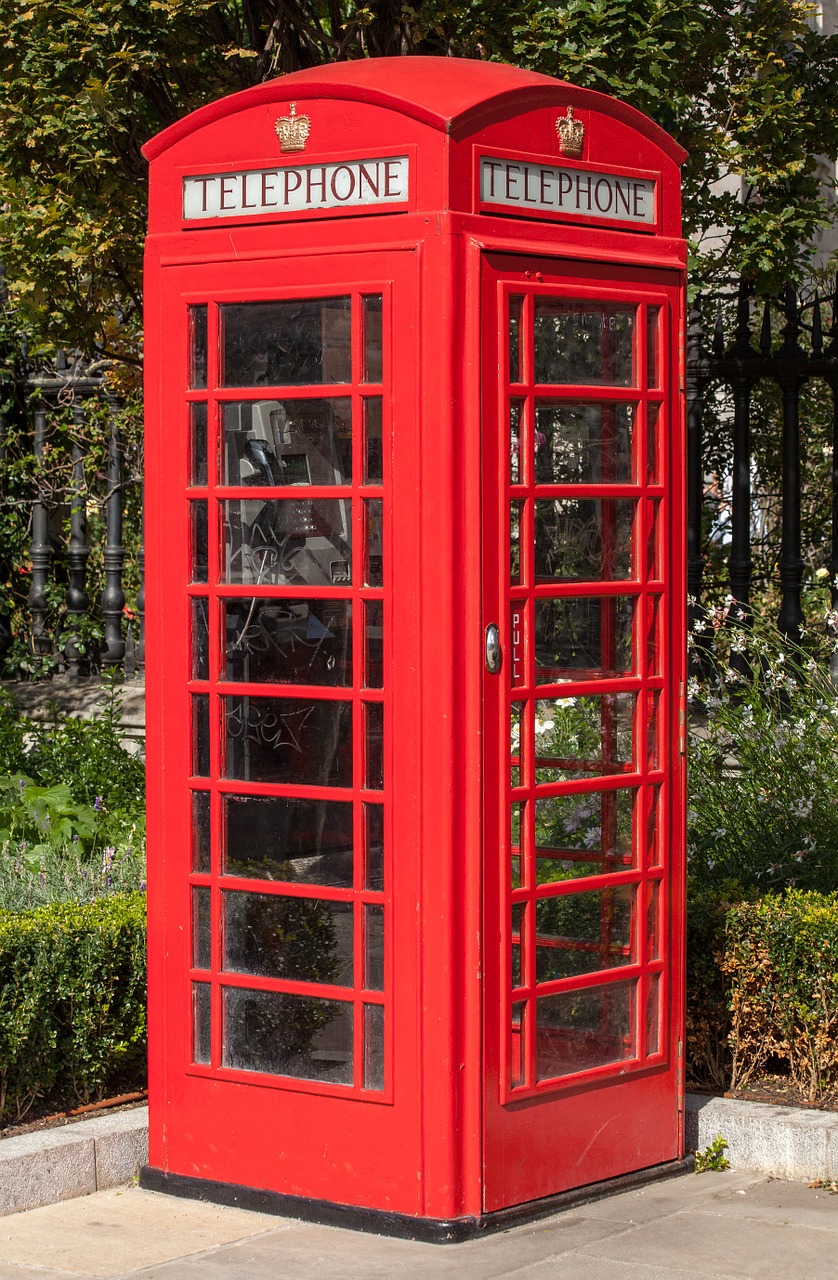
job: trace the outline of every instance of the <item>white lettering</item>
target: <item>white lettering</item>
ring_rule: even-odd
[[[369,158],[337,164],[281,166],[275,169],[253,170],[183,177],[183,216],[185,221],[257,216],[267,212],[290,213],[321,209],[403,204],[407,201],[409,190],[409,157]]]
[[[539,211],[558,211],[567,216],[584,216],[653,226],[656,220],[656,185],[655,180],[566,168],[528,165],[486,156],[480,156],[480,197],[483,204],[522,209],[526,207],[532,213]]]

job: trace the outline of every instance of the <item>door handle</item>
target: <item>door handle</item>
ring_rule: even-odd
[[[496,674],[500,672],[502,664],[502,653],[498,625],[493,623],[487,626],[485,632],[485,660],[486,670],[491,674]]]

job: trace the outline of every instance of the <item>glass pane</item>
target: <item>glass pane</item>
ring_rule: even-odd
[[[223,560],[222,580],[229,583],[247,585],[326,585],[345,586],[351,582],[351,502],[343,499],[302,499],[258,499],[231,500],[220,504],[223,530]]]
[[[510,1074],[510,1086],[514,1088],[525,1083],[525,1049],[524,1028],[526,1015],[526,1001],[513,1003],[511,1013],[511,1051]]]
[[[525,938],[524,934],[526,907],[526,903],[512,903],[511,909],[511,988],[521,987],[523,980],[522,954],[525,946]]]
[[[526,677],[523,638],[526,603],[520,602],[512,602],[510,614],[510,635],[511,647],[510,651],[511,663],[511,684],[515,686],[525,683]]]
[[[661,580],[661,550],[659,537],[660,527],[660,501],[648,503],[647,570],[649,579],[653,581]]]
[[[352,648],[351,603],[345,600],[265,599],[242,598],[222,600],[222,623],[225,640],[224,678],[231,681],[277,683],[323,686],[352,686]]]
[[[631,597],[571,597],[559,599],[540,599],[535,601],[535,653],[536,683],[544,684],[584,678],[605,678],[628,673],[633,670],[633,635],[636,600]]]
[[[364,296],[363,301],[364,361],[364,381],[378,383],[382,381],[382,336],[383,332],[382,303],[382,294]]]
[[[510,709],[510,751],[511,773],[511,786],[516,787],[522,785],[523,780],[522,767],[522,762],[524,746],[522,735],[523,711],[525,704],[520,702],[512,702]]]
[[[384,1089],[384,1008],[380,1005],[364,1005],[364,1089],[380,1091]]]
[[[647,710],[647,762],[648,768],[653,770],[660,768],[659,735],[659,717],[660,693],[653,692],[648,695]]]
[[[189,389],[205,389],[207,385],[207,355],[208,309],[206,304],[188,307],[189,325]]]
[[[207,970],[211,969],[211,891],[209,887],[192,887],[192,964],[194,968]]]
[[[383,806],[379,804],[364,804],[366,844],[366,864],[365,887],[370,890],[383,891],[384,887],[384,821]]]
[[[194,486],[205,486],[207,482],[208,443],[207,428],[208,424],[206,403],[190,404],[190,483]]]
[[[517,484],[523,481],[521,463],[521,442],[523,402],[513,400],[510,404],[510,483]]]
[[[566,1075],[633,1058],[636,1054],[633,1011],[636,984],[624,982],[543,997],[536,1000],[536,1077],[540,1080]]]
[[[663,610],[661,596],[647,596],[647,607],[649,619],[647,653],[648,675],[660,675],[662,671],[663,647],[661,635],[661,625]]]
[[[536,981],[540,983],[562,979],[634,963],[637,959],[632,939],[632,920],[636,891],[636,886],[623,886],[594,892],[575,893],[539,900],[536,904]]]
[[[541,484],[575,484],[631,483],[632,478],[632,433],[634,406],[630,404],[597,405],[593,404],[541,404],[536,405],[535,458],[535,482]]]
[[[624,870],[634,865],[633,814],[636,789],[620,789],[604,792],[591,792],[537,799],[535,805],[536,882],[540,884]]]
[[[365,976],[364,985],[366,990],[383,991],[384,987],[384,907],[380,905],[365,905],[364,910],[365,932]]]
[[[192,730],[193,734],[192,753],[192,768],[193,776],[200,777],[210,777],[210,732],[209,709],[209,694],[192,695]]]
[[[192,983],[193,1003],[193,1047],[192,1062],[208,1065],[211,1061],[211,1000],[210,985],[206,983]]]
[[[371,601],[364,604],[366,650],[365,659],[365,674],[364,683],[366,688],[383,688],[383,601]]]
[[[535,711],[536,781],[540,783],[624,772],[632,766],[632,728],[636,694],[621,694],[590,695],[537,701]]]
[[[221,386],[295,385],[351,382],[351,354],[350,297],[337,298],[232,304],[220,306],[222,371]]]
[[[365,455],[364,482],[368,484],[381,484],[383,480],[383,451],[382,400],[379,396],[363,400]]]
[[[647,484],[660,484],[659,453],[659,429],[660,405],[648,403],[646,407],[647,435]]]
[[[351,987],[353,979],[353,907],[351,903],[241,892],[224,892],[223,897],[223,968],[228,971],[289,980]]]
[[[383,790],[384,782],[384,708],[382,703],[366,703],[365,708],[366,736],[366,760],[365,787],[371,790]]]
[[[511,502],[510,507],[510,581],[512,585],[519,585],[522,581],[521,540],[521,535],[524,518],[525,502]]]
[[[208,583],[208,505],[205,500],[190,502],[191,540],[191,583]]]
[[[510,847],[512,859],[511,874],[511,888],[517,888],[523,883],[521,875],[521,856],[526,853],[526,833],[524,824],[525,818],[526,802],[513,802],[510,807],[511,826],[510,837]]]
[[[373,587],[383,587],[383,504],[381,499],[372,499],[364,502],[365,514],[365,555],[364,578],[365,585]]]
[[[660,375],[659,341],[659,320],[661,308],[657,306],[647,306],[647,385],[652,388],[657,388],[661,386]]]
[[[512,296],[509,300],[509,336],[510,382],[514,383],[522,380],[522,364],[521,347],[523,298],[519,296]]]
[[[347,702],[227,696],[223,699],[226,731],[224,747],[223,776],[248,781],[290,784],[350,787],[352,783],[352,704]]]
[[[660,1007],[661,975],[649,975],[647,979],[646,1038],[646,1055],[652,1055],[660,1052]]]
[[[618,304],[575,301],[536,297],[534,303],[535,381],[539,383],[633,386],[633,343],[636,311],[634,307]]]
[[[535,572],[537,584],[553,581],[592,580],[610,581],[630,578],[632,571],[632,526],[637,503],[629,500],[595,499],[572,499],[542,500],[535,502]]]
[[[647,942],[647,960],[661,960],[661,941],[659,917],[660,881],[650,881],[647,886],[647,911],[646,920]]]
[[[663,860],[661,846],[659,817],[661,806],[661,786],[650,787],[650,806],[646,824],[646,847],[645,851],[649,866],[660,866]]]
[[[347,1085],[353,1083],[353,1005],[347,1002],[230,987],[222,990],[224,1020],[222,1062],[224,1067]]]
[[[266,880],[279,880],[317,885],[351,886],[353,882],[353,819],[351,803],[277,796],[223,796],[222,801],[222,866],[224,874]]]
[[[192,678],[196,680],[209,680],[209,625],[208,621],[209,603],[205,597],[192,597],[191,602],[191,620]]]
[[[326,399],[245,401],[226,403],[223,407],[224,428],[222,482],[229,485],[272,486],[342,485],[352,483],[352,410],[349,398]]]
[[[192,793],[192,871],[201,874],[209,874],[211,869],[210,854],[210,792],[196,791]]]

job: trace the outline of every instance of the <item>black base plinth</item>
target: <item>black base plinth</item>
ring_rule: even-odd
[[[142,1168],[139,1180],[141,1187],[179,1197],[193,1199],[381,1235],[438,1244],[459,1243],[493,1232],[511,1228],[549,1215],[653,1182],[690,1172],[694,1165],[693,1156],[683,1158],[523,1204],[491,1212],[480,1216],[449,1220],[429,1219],[283,1194],[229,1183],[170,1173],[148,1166]]]

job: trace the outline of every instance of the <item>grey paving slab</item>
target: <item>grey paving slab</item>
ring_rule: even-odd
[[[674,1262],[663,1267],[659,1266],[608,1260],[600,1260],[577,1254],[573,1254],[543,1261],[514,1273],[514,1280],[707,1280],[707,1272],[682,1267]],[[740,1280],[734,1276],[727,1277],[719,1274],[714,1276],[712,1280]]]
[[[734,1203],[738,1212],[740,1205],[739,1195],[765,1180],[760,1175],[748,1172],[729,1171],[722,1173],[687,1174],[674,1179],[656,1183],[612,1197],[607,1197],[586,1206],[585,1211],[590,1217],[618,1218],[633,1224],[641,1223],[694,1206],[715,1205],[728,1202],[732,1197],[737,1197]]]

